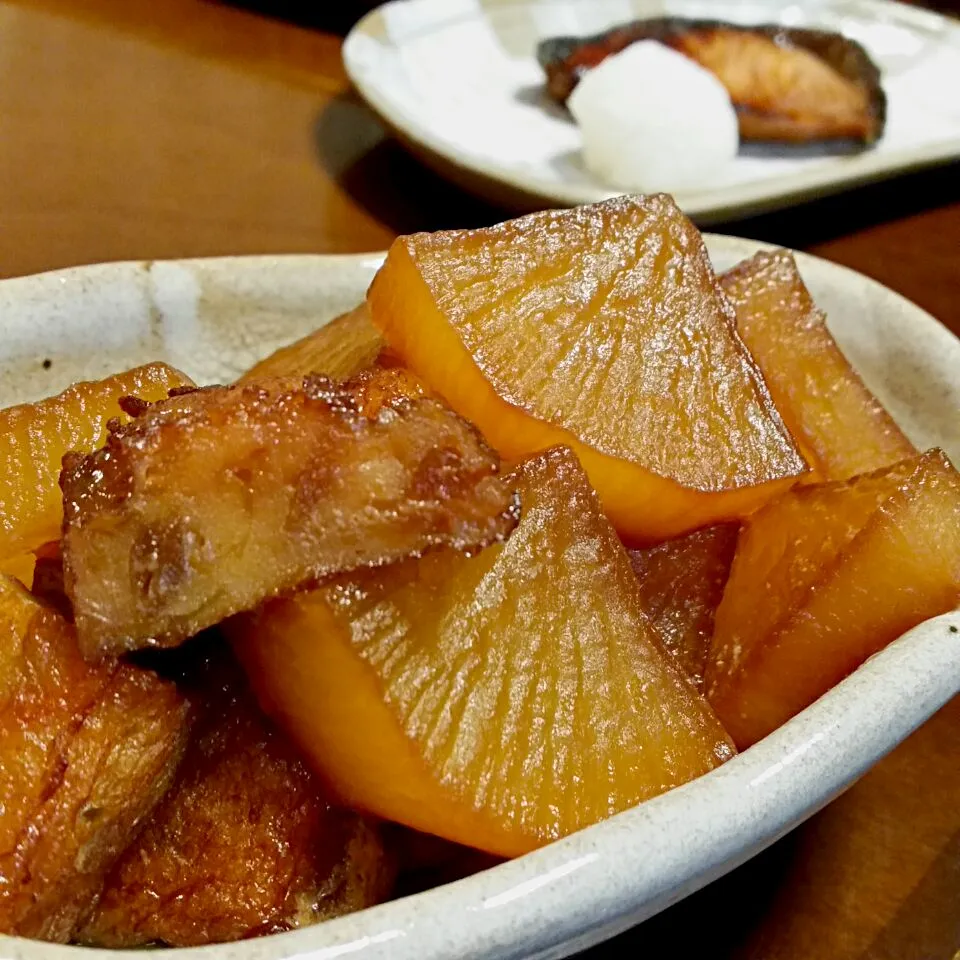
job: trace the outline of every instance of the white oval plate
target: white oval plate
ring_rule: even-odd
[[[534,57],[537,41],[550,36],[592,34],[631,19],[667,15],[711,18],[751,24],[776,22],[837,30],[861,42],[881,69],[889,103],[887,129],[877,147],[853,156],[803,156],[784,150],[741,156],[705,190],[676,195],[679,205],[701,225],[777,207],[960,156],[960,105],[945,92],[960,86],[960,21],[886,0],[704,0],[395,0],[371,12],[356,25],[344,44],[343,59],[349,76],[366,101],[412,150],[450,179],[494,201],[519,210],[594,202],[617,192],[593,177],[581,164],[579,129],[543,95],[543,75]]]
[[[752,856],[828,802],[960,690],[960,611],[920,625],[774,734],[707,776],[536,852],[454,884],[304,930],[229,945],[198,948],[188,953],[211,960],[280,960],[308,956],[313,960],[347,956],[416,960],[559,957],[599,941],[645,919]],[[382,257],[291,256],[101,265],[0,282],[0,404],[43,396],[81,377],[96,377],[155,358],[170,361],[201,381],[229,380],[274,348],[310,330],[360,301]],[[841,344],[869,384],[920,446],[940,444],[956,459],[960,452],[960,342],[921,309],[865,277],[815,258],[798,255],[800,269]],[[77,960],[79,949],[0,937],[0,957],[16,960]],[[758,243],[708,235],[707,242],[718,270],[755,253]],[[84,951],[81,960],[142,960],[142,952]],[[175,960],[184,950],[163,953]]]

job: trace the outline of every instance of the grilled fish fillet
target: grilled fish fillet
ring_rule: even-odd
[[[584,72],[636,41],[654,39],[680,52],[714,74],[726,88],[737,111],[741,139],[795,143],[839,139],[871,144],[883,133],[886,104],[878,70],[860,45],[836,33],[770,25],[746,27],[715,21],[663,18],[632,22],[590,38],[558,38],[542,42],[537,53],[546,73],[548,90],[555,99],[564,104]]]

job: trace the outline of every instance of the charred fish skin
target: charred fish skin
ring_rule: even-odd
[[[636,42],[653,39],[687,55],[715,74],[727,87],[739,115],[741,140],[781,143],[806,143],[844,139],[868,148],[882,136],[886,120],[887,106],[879,69],[862,45],[847,37],[831,31],[763,24],[749,27],[718,20],[663,17],[629,22],[588,37],[556,37],[540,41],[536,56],[545,73],[550,97],[564,105],[584,72]],[[717,49],[753,38],[754,52],[764,53],[770,62],[782,50],[784,70],[773,62],[761,90],[751,89],[750,103],[742,95],[742,85],[716,68]],[[850,107],[842,117],[828,98],[811,94],[806,105],[802,104],[804,66],[810,74],[828,69],[834,74],[838,90],[845,88]],[[729,56],[730,63],[736,65],[738,58]]]

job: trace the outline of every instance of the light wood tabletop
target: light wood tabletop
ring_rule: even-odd
[[[353,94],[340,62],[340,45],[352,3],[316,4],[339,12],[318,14],[310,28],[205,0],[0,0],[0,278],[96,261],[255,253],[372,251],[384,248],[398,232],[493,223],[505,214],[445,183],[403,152]],[[755,860],[634,931],[593,952],[599,958],[624,952],[778,960],[953,959],[960,949],[960,706],[958,699],[825,811]],[[800,248],[866,273],[919,304],[960,334],[960,166],[955,164],[715,229]]]

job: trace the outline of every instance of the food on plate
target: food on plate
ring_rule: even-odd
[[[91,666],[82,659],[73,627],[12,580],[0,577],[0,932],[68,942],[93,908],[105,876],[163,796],[173,778],[186,744],[189,718],[187,704],[174,685],[141,668],[111,660]]]
[[[612,186],[625,190],[670,191],[706,187],[737,155],[739,143],[737,116],[726,90],[714,74],[666,46],[651,40],[633,44],[586,72],[567,102],[582,134],[584,163],[598,178]]]
[[[745,522],[723,599],[718,609],[705,683],[708,699],[740,748],[751,745],[815,700],[872,655],[921,621],[953,609],[960,603],[960,476],[941,452],[935,450],[853,480],[798,487],[767,505]]]
[[[125,418],[122,399],[132,395],[147,401],[165,399],[170,390],[192,385],[191,381],[178,371],[162,363],[153,363],[95,382],[76,383],[55,397],[0,410],[0,569],[15,576],[24,574],[29,561],[26,555],[43,544],[59,537],[62,517],[62,504],[58,480],[63,455],[69,451],[89,452],[99,448],[107,435],[109,422],[114,418]]]
[[[291,743],[261,714],[242,674],[224,649],[213,647],[183,684],[198,716],[174,784],[137,839],[128,848],[107,877],[98,905],[76,938],[84,944],[127,948],[159,943],[178,947],[228,941],[307,925],[374,904],[388,895],[393,883],[393,861],[384,849],[379,826],[356,814],[332,806],[324,790]]]
[[[642,611],[631,565],[572,450],[557,447],[523,463],[518,471],[522,518],[509,539],[470,557],[447,550],[391,567],[341,576],[309,593],[274,602],[232,628],[257,693],[348,805],[492,853],[514,856],[588,825],[712,769],[734,754],[730,742],[703,698],[696,693],[661,646]]]
[[[790,253],[782,250],[759,254],[721,276],[723,288],[736,308],[738,331],[762,371],[774,402],[819,480],[841,480],[887,466],[918,453],[852,367],[828,331],[824,314],[816,308]]]
[[[878,69],[860,44],[838,33],[777,25],[744,26],[717,21],[667,17],[633,21],[588,38],[564,37],[545,40],[538,47],[538,58],[545,72],[550,96],[565,104],[585,74],[609,57],[640,41],[655,41],[681,53],[715,75],[726,89],[738,114],[740,139],[792,143],[841,139],[873,144],[883,133],[887,104]]]
[[[717,279],[699,234],[668,197],[650,196],[525,217],[490,229],[400,238],[360,307],[262,361],[235,386],[199,388],[159,363],[0,414],[0,694],[0,932],[108,947],[214,944],[299,927],[467,875],[566,835],[710,771],[787,720],[909,627],[960,604],[960,477],[940,450],[916,453],[830,337],[789,253],[760,254]]]
[[[65,512],[63,543],[65,586],[73,607],[82,650],[91,658],[146,646],[171,646],[235,613],[253,608],[265,598],[296,589],[332,572],[399,559],[437,544],[479,547],[509,532],[514,522],[514,493],[498,474],[499,462],[472,427],[435,400],[423,397],[415,381],[398,370],[372,372],[340,385],[318,376],[198,390],[146,407],[131,423],[112,431],[101,451],[68,459],[62,477]]]
[[[714,628],[715,613],[723,595],[737,543],[739,524],[730,523],[711,526],[649,548],[628,551],[637,578],[641,605],[667,650],[673,654],[698,690],[702,690],[704,670]]]
[[[338,317],[329,323],[292,344],[278,350],[261,361],[240,378],[242,383],[278,377],[293,377],[319,373],[337,381],[348,380],[369,367],[376,361],[384,346],[383,336],[371,322],[367,305],[363,303],[351,311]]]
[[[795,482],[808,468],[773,405],[763,380],[735,330],[735,316],[714,275],[701,236],[668,196],[624,197],[579,209],[538,213],[489,228],[403,236],[394,243],[368,294],[372,318],[400,360],[481,431],[506,459],[517,459],[561,443],[575,449],[617,530],[630,542],[650,543],[709,524],[746,515]]]

